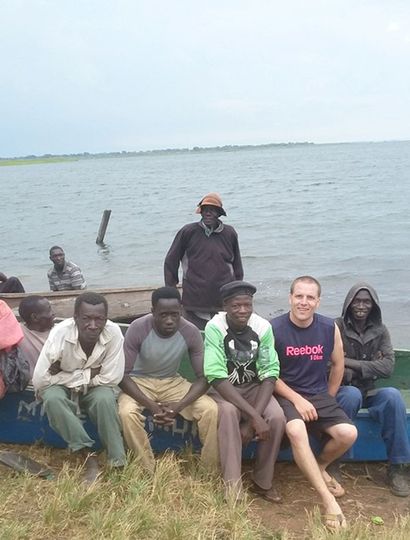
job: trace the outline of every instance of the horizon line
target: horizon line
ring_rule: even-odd
[[[126,156],[128,154],[135,154],[139,155],[144,154],[182,152],[196,152],[218,150],[223,150],[254,149],[266,147],[282,146],[313,145],[317,146],[321,145],[344,144],[370,144],[400,142],[410,142],[410,139],[386,139],[384,140],[343,141],[333,142],[314,142],[310,141],[280,142],[261,143],[255,144],[248,143],[244,144],[229,144],[210,146],[206,146],[180,147],[158,148],[146,150],[117,150],[94,152],[83,151],[83,152],[62,153],[52,154],[48,153],[42,154],[29,154],[22,156],[18,156],[0,157],[0,160],[20,160],[48,158],[71,157],[86,157],[112,155]]]

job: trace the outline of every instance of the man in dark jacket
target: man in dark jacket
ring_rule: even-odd
[[[381,424],[381,433],[384,441],[389,462],[388,478],[391,491],[396,496],[409,496],[410,488],[405,472],[406,464],[410,463],[410,445],[407,429],[406,406],[399,390],[393,387],[375,388],[375,381],[379,378],[387,378],[392,374],[394,366],[394,354],[388,330],[382,322],[381,311],[377,294],[373,288],[366,283],[360,282],[353,286],[346,296],[341,317],[336,320],[342,335],[345,354],[345,364],[344,381],[337,394],[337,401],[352,420],[361,407],[367,407],[371,417]]]
[[[166,285],[175,287],[179,282],[178,271],[181,261],[183,269],[183,291],[182,302],[185,312],[184,317],[196,325],[200,330],[204,329],[208,320],[222,308],[222,304],[219,292],[221,286],[232,281],[243,279],[243,271],[237,234],[233,227],[224,224],[219,218],[226,215],[220,196],[216,193],[209,193],[199,202],[196,212],[202,215],[201,221],[188,224],[178,231],[166,256],[164,266],[164,279]]]
[[[0,272],[0,293],[16,293],[25,292],[24,288],[21,282],[18,278],[13,276],[7,277],[4,273]]]

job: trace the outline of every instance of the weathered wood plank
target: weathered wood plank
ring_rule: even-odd
[[[109,308],[109,318],[114,320],[123,319],[132,319],[149,312],[151,308],[151,296],[155,287],[142,287],[138,288],[122,288],[100,289],[92,289],[93,291],[104,295],[107,300]],[[74,291],[66,291],[26,293],[8,293],[0,294],[0,299],[3,300],[16,312],[22,299],[30,294],[36,294],[46,297],[51,302],[56,317],[63,318],[71,317],[73,314],[75,298],[85,291],[76,290]]]

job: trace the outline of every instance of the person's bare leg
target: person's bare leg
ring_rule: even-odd
[[[325,430],[330,437],[328,441],[324,446],[321,453],[317,459],[320,471],[326,483],[332,480],[326,469],[329,465],[344,454],[354,443],[357,437],[357,431],[356,427],[350,424],[344,423],[342,424],[338,424],[330,427]]]
[[[343,513],[335,498],[330,492],[327,487],[318,464],[310,447],[307,431],[303,420],[296,419],[288,422],[286,426],[286,433],[291,444],[294,459],[300,470],[316,490],[321,498],[324,509],[324,514],[337,516],[339,515],[343,516]],[[337,528],[341,526],[345,526],[345,522],[341,524],[335,517],[334,524],[328,523],[331,527]]]

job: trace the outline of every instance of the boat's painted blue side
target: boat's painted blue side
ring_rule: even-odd
[[[44,413],[41,403],[35,400],[34,392],[29,388],[21,393],[7,394],[0,402],[0,442],[14,444],[33,444],[37,442],[41,442],[47,445],[58,448],[66,448],[66,443],[49,425],[47,417]],[[152,435],[152,444],[155,452],[161,452],[167,449],[178,450],[193,442],[195,447],[201,447],[196,432],[196,426],[179,416],[174,426],[163,428],[155,427],[152,417],[147,417],[146,426],[147,431]],[[96,442],[95,449],[101,448],[95,427],[88,419],[84,417],[84,424],[87,431]]]
[[[14,444],[31,444],[39,442],[58,448],[63,448],[67,445],[50,427],[46,416],[42,410],[41,404],[35,401],[33,391],[28,389],[19,394],[8,394],[0,403],[0,442]],[[147,416],[146,429],[150,433],[152,446],[155,452],[162,452],[168,449],[179,450],[190,444],[196,449],[200,448],[195,425],[179,416],[173,427],[161,428],[155,427],[152,417]],[[359,430],[359,437],[354,447],[354,461],[378,461],[386,459],[385,448],[381,438],[380,426],[370,418],[366,410],[359,411],[356,424]],[[94,426],[86,419],[85,426],[90,435],[96,442],[96,448],[99,448],[98,437]],[[251,459],[254,455],[256,446],[252,442],[244,452],[244,457]],[[282,450],[278,460],[291,460],[291,454],[289,450]],[[410,438],[410,409],[408,409],[407,419],[408,433]]]

